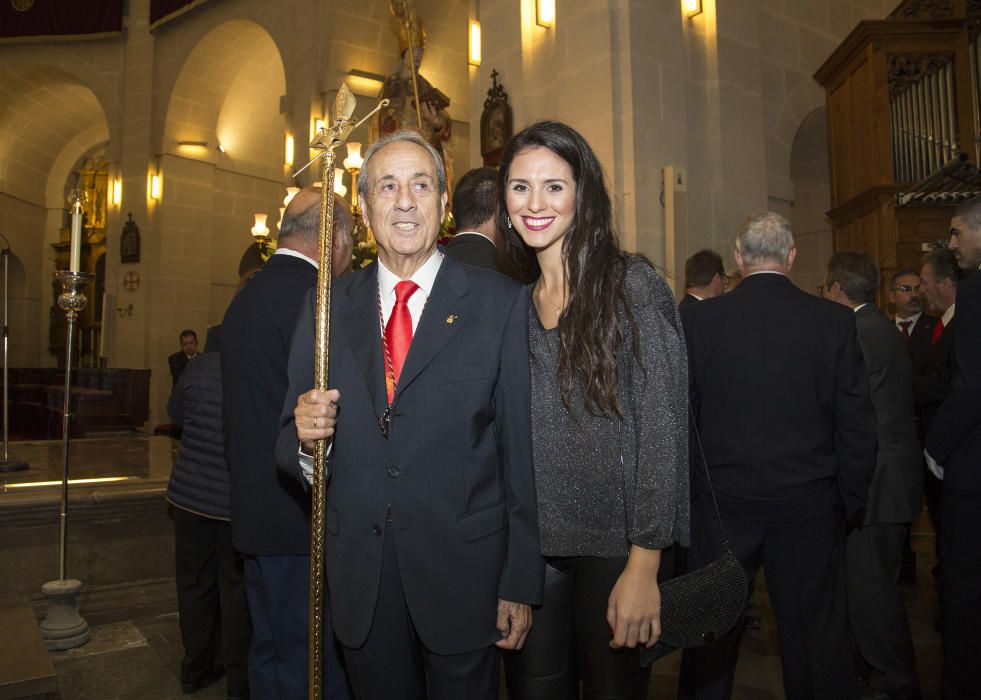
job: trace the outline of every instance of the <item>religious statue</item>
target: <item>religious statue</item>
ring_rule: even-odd
[[[449,98],[418,73],[425,49],[426,36],[415,10],[409,6],[407,0],[392,0],[390,8],[399,25],[399,44],[401,64],[397,71],[387,77],[379,95],[379,99],[386,98],[390,101],[371,122],[370,137],[372,141],[400,129],[410,129],[418,131],[442,155],[448,182],[452,182],[453,152],[451,138],[451,119],[445,110],[450,104]]]

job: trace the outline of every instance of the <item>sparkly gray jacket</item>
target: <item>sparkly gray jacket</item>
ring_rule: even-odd
[[[531,301],[529,320],[531,358],[533,441],[542,553],[547,556],[624,556],[632,543],[651,549],[661,549],[675,542],[689,543],[689,483],[688,466],[687,359],[682,328],[672,293],[658,273],[644,261],[630,263],[626,278],[626,297],[634,319],[631,325],[625,312],[620,314],[625,343],[617,358],[623,420],[591,415],[583,410],[581,386],[574,386],[572,413],[563,404],[557,377],[558,329],[544,330]],[[633,332],[639,334],[640,365],[631,350]]]

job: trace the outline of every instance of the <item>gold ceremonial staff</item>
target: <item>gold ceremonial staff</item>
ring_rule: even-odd
[[[334,201],[332,188],[336,148],[343,144],[350,132],[387,104],[387,99],[381,100],[374,110],[355,124],[351,118],[356,106],[356,100],[346,84],[342,83],[334,102],[330,123],[317,133],[310,147],[323,150],[320,154],[294,173],[294,178],[316,161],[322,159],[319,247],[319,267],[317,284],[314,385],[317,390],[324,391],[328,389],[328,359],[332,269],[332,252]],[[323,581],[325,556],[324,537],[327,447],[325,439],[315,442],[312,482],[312,512],[311,537],[309,669],[309,700],[320,700],[322,695],[322,668]]]

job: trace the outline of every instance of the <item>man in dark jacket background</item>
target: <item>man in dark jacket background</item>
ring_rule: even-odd
[[[825,297],[855,311],[857,334],[869,378],[876,419],[877,456],[864,519],[849,532],[846,543],[848,602],[852,630],[861,659],[869,667],[868,684],[872,691],[896,700],[920,698],[921,692],[916,673],[913,643],[899,580],[907,527],[920,512],[922,503],[922,459],[915,427],[911,363],[903,336],[875,305],[880,273],[870,255],[843,251],[830,258],[824,288]]]
[[[192,358],[184,369],[168,403],[168,413],[173,424],[183,429],[179,458],[173,468],[166,494],[174,520],[177,595],[183,652],[180,677],[183,691],[190,694],[216,682],[226,673],[229,699],[249,697],[247,658],[252,633],[245,593],[242,556],[232,547],[229,471],[223,453],[221,370],[216,327],[209,332],[205,353]],[[224,668],[217,663],[219,648]]]

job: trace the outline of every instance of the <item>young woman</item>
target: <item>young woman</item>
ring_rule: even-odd
[[[660,633],[660,597],[657,581],[661,549],[688,539],[687,366],[680,321],[670,289],[644,258],[620,252],[612,223],[611,205],[598,159],[580,134],[563,123],[543,121],[526,128],[507,144],[499,172],[498,220],[504,260],[512,272],[531,284],[530,330],[533,440],[542,552],[547,564],[545,597],[525,646],[506,659],[510,697],[522,700],[581,698],[603,698],[646,699],[650,670],[639,667],[637,647],[654,645]]]

